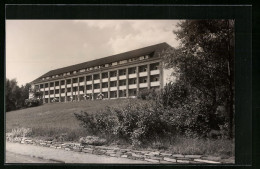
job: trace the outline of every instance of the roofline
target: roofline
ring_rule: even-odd
[[[38,81],[40,78],[51,76],[53,75],[49,75],[47,74],[53,71],[57,71],[63,69],[79,66],[83,64],[86,64],[92,62],[106,59],[111,58],[113,58],[117,56],[121,56],[125,54],[141,51],[154,46],[155,47],[159,47],[165,45],[165,49],[167,47],[171,47],[170,45],[165,42],[162,43],[156,44],[148,46],[141,48],[136,49],[129,51],[113,55],[108,56],[101,58],[97,59],[93,59],[89,61],[85,62],[83,62],[76,64],[72,65],[59,68],[51,70],[44,74],[32,81],[29,83],[34,83]],[[135,56],[133,55],[133,57],[137,57]],[[62,72],[64,73],[67,71]],[[154,50],[153,52],[155,52]],[[155,49],[156,51],[156,48]]]

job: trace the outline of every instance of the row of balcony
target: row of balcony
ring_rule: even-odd
[[[147,70],[145,67],[141,66],[139,72],[139,77],[147,76],[148,74]],[[137,69],[129,68],[129,73],[128,71],[129,78],[132,78],[137,77],[136,70]],[[160,65],[158,64],[160,63],[156,63],[156,68],[150,70],[150,75],[154,75],[159,74],[159,70],[158,69],[157,64]],[[110,74],[110,79],[112,80],[116,80],[117,78],[117,71],[111,71]],[[119,75],[118,73],[119,79],[126,79],[126,71],[120,71],[119,69]],[[79,80],[80,83],[84,82],[84,77],[80,77],[78,78],[73,78],[72,82],[75,83],[77,83]],[[108,79],[108,72],[106,72],[101,74],[102,80],[107,81]],[[100,74],[94,74],[93,77],[94,81],[96,80],[100,80]],[[50,87],[57,86],[59,86],[59,81],[54,82],[56,83],[52,82],[50,83]],[[92,75],[88,75],[90,76],[86,76],[86,81],[92,81]],[[68,78],[67,83],[71,83],[71,79],[69,79]],[[61,85],[65,84],[65,81],[61,81]],[[45,83],[45,87],[48,87],[48,83]],[[42,85],[41,83],[40,88],[43,88],[43,84]]]
[[[151,82],[150,85],[152,87],[160,86],[160,82],[158,81],[154,82]],[[140,83],[139,86],[139,88],[146,88],[148,87],[148,83]],[[130,84],[128,87],[128,89],[135,89],[137,88],[137,84]],[[127,88],[127,86],[125,85],[123,86],[118,86],[118,89],[121,90],[126,90]],[[117,87],[116,86],[114,87],[110,87],[110,91],[117,91]],[[94,89],[93,92],[96,93],[100,93],[101,89],[100,88],[98,89]],[[102,92],[107,92],[109,91],[107,87],[106,88],[102,88]],[[87,95],[92,93],[92,89],[88,90],[86,90]],[[84,91],[80,90],[79,93],[80,94],[84,94]],[[50,96],[53,95],[57,95],[58,97],[59,93],[54,93],[56,94],[50,94]],[[70,91],[66,93],[68,94],[66,95],[71,95],[71,91]],[[65,96],[65,92],[64,92],[60,94],[62,95],[60,96]],[[78,93],[77,89],[76,91],[74,91],[72,92],[78,94]],[[48,96],[48,94],[45,94],[45,96]]]
[[[76,70],[69,72],[59,74],[47,77],[43,77],[42,80],[53,78],[55,78],[61,76],[65,76],[73,74],[81,73],[87,71],[99,69],[118,65],[125,64],[133,61],[147,59],[151,57],[152,55],[150,54],[148,55],[140,56],[126,60],[116,61],[118,62],[109,63],[97,66],[87,68],[79,69],[81,70]],[[152,65],[153,67],[158,65]]]
[[[104,82],[108,82],[109,79],[108,78],[101,79],[99,79],[93,80],[94,84],[101,83],[101,81]],[[72,83],[73,87],[76,86],[80,85],[81,86],[85,84],[85,82],[84,81],[77,83]],[[157,75],[159,74],[159,70],[153,70],[155,71],[151,71],[150,75],[153,76],[153,75]],[[140,72],[139,75],[139,77],[143,77],[147,76],[147,72]],[[126,75],[120,75],[118,79],[121,80],[126,80]],[[130,74],[129,77],[129,79],[134,78],[138,77],[137,76],[136,74]],[[110,81],[117,81],[117,78],[118,77],[110,77]],[[58,86],[52,86],[51,85],[50,90],[57,89],[60,87]],[[92,84],[92,80],[87,80],[86,82],[87,86],[88,84]],[[65,88],[65,85],[64,82],[61,86],[61,88]],[[67,87],[71,87],[71,84],[67,84]],[[48,85],[44,85],[46,86],[44,87],[48,89]],[[44,86],[41,86],[41,90],[43,87]]]

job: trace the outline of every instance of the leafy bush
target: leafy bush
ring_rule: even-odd
[[[158,105],[151,101],[152,102],[134,104],[130,102],[129,104],[122,108],[112,108],[108,107],[104,110],[97,113],[86,113],[88,112],[75,113],[76,118],[80,121],[82,126],[88,130],[86,131],[96,135],[100,134],[111,135],[118,138],[130,141],[134,146],[143,146],[152,139],[159,137],[164,137],[171,134],[175,132],[174,127],[168,122],[168,118],[165,118],[165,113],[169,113],[158,106]]]
[[[12,129],[11,133],[8,134],[8,136],[13,138],[16,137],[26,137],[31,136],[32,132],[32,129],[30,128],[25,128],[21,127],[23,128],[16,128]]]
[[[207,137],[212,130],[221,131],[221,138],[225,135],[223,131],[227,129],[225,116],[220,111],[212,112],[212,104],[207,98],[203,98],[199,93],[199,91],[192,91],[196,93],[195,95],[191,90],[187,90],[187,86],[180,84],[168,83],[159,94],[146,90],[142,91],[138,98],[147,99],[152,99],[150,101],[137,103],[130,102],[125,106],[118,108],[114,108],[108,107],[105,109],[95,113],[82,112],[80,113],[75,113],[76,118],[80,121],[82,126],[87,130],[87,132],[96,135],[111,136],[129,141],[133,146],[143,146],[158,140],[158,138],[170,138],[176,135],[182,135],[190,138]],[[148,97],[149,95],[154,97]]]
[[[25,106],[27,107],[31,107],[40,106],[38,105],[42,104],[42,100],[40,99],[32,98],[30,99],[26,99],[25,102]]]
[[[159,92],[154,89],[144,89],[140,91],[139,90],[137,97],[138,98],[144,100],[156,100],[157,96],[158,98],[158,94]]]
[[[180,82],[176,83],[171,83],[166,84],[166,85],[159,95],[157,102],[162,105],[165,110],[168,109],[173,112],[169,117],[174,123],[177,129],[180,133],[185,135],[191,137],[209,136],[209,134],[212,130],[222,132],[221,137],[225,137],[228,133],[228,118],[224,114],[223,108],[219,110],[212,105],[218,105],[217,103],[213,103],[210,99],[204,97],[201,91],[195,89],[192,91],[188,89],[190,87]],[[217,107],[223,107],[222,104]]]

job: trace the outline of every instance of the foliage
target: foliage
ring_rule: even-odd
[[[40,99],[30,98],[32,99],[26,99],[25,102],[25,107],[33,107],[38,106],[43,103],[42,102]]]
[[[14,79],[11,80],[7,79],[6,80],[6,90],[5,94],[6,106],[6,111],[9,111],[14,110],[18,107],[20,107],[19,102],[21,98],[21,91],[19,87],[17,85],[17,81]]]
[[[9,138],[11,135],[12,138],[17,137],[26,137],[31,136],[32,132],[32,129],[31,128],[27,128],[21,127],[23,128],[16,128],[12,129],[11,133],[9,133]]]
[[[158,95],[159,92],[154,89],[144,89],[140,91],[139,90],[139,94],[138,92],[137,98],[144,100],[157,100],[155,99],[159,96]]]
[[[112,135],[115,137],[127,140],[131,142],[135,146],[142,146],[151,139],[155,139],[157,137],[164,137],[171,134],[175,132],[172,124],[168,122],[169,118],[166,117],[169,112],[164,110],[152,101],[145,103],[134,103],[129,102],[129,104],[121,108],[113,108],[109,107],[97,113],[86,113],[88,112],[75,113],[75,117],[80,121],[82,126],[89,132],[96,135],[101,134]]]
[[[163,95],[165,104],[171,105],[173,107],[179,107],[185,105],[187,106],[179,109],[182,109],[189,114],[192,114],[199,119],[204,118],[203,123],[208,124],[210,130],[219,130],[221,125],[226,125],[224,124],[218,124],[220,115],[216,113],[219,107],[225,107],[225,111],[227,112],[228,116],[222,116],[224,121],[229,127],[230,137],[232,137],[233,126],[234,102],[234,72],[233,68],[234,60],[234,20],[187,20],[179,23],[179,27],[180,29],[174,32],[181,44],[178,49],[169,49],[162,54],[165,60],[165,64],[166,68],[174,68],[175,70],[173,75],[178,77],[173,91],[164,91],[167,93],[172,93],[174,100],[167,99],[167,94]],[[176,98],[174,93],[178,92],[183,97]]]
[[[32,100],[25,102],[25,100],[29,98],[29,92],[31,89],[31,84],[27,83],[26,85],[22,85],[20,88],[17,84],[17,83],[16,79],[11,79],[13,80],[6,79],[6,88],[5,92],[6,110],[7,112],[10,111],[22,108],[23,107],[32,107],[27,105],[34,105],[35,107],[35,103],[38,101]],[[42,98],[42,92],[34,89],[33,92],[35,97],[38,98]]]

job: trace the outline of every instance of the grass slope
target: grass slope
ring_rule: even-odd
[[[130,99],[117,99],[113,100],[103,100],[85,101],[77,102],[59,103],[55,103],[47,104],[36,107],[19,110],[8,112],[6,114],[6,131],[8,132],[15,128],[19,128],[23,127],[28,128],[32,128],[35,136],[53,136],[59,133],[73,133],[76,135],[83,135],[80,133],[84,133],[84,129],[79,126],[79,120],[78,122],[73,114],[82,111],[93,112],[93,113],[101,110],[108,106],[113,107],[123,106],[128,103]],[[132,102],[139,101],[141,100],[131,99]]]

